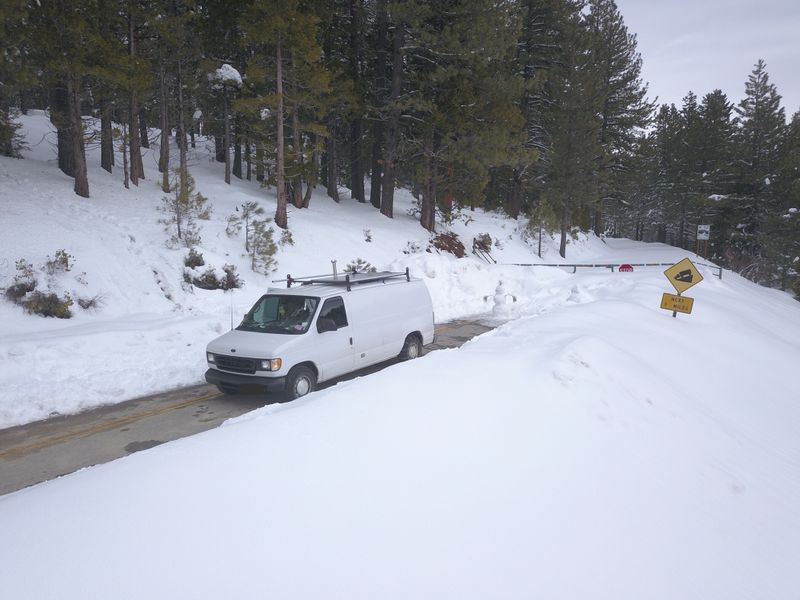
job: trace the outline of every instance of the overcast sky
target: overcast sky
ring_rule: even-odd
[[[616,0],[629,31],[637,35],[638,47],[643,59],[643,80],[649,82],[650,98],[658,96],[659,102],[681,104],[681,100],[690,89],[700,98],[719,87],[735,105],[744,97],[744,84],[759,57],[766,61],[771,83],[775,84],[788,118],[800,108],[800,0]]]

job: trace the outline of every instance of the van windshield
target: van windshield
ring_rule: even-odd
[[[262,297],[245,316],[242,323],[235,329],[239,330],[292,335],[304,334],[309,328],[319,302],[319,298],[293,295],[277,295],[269,294]]]

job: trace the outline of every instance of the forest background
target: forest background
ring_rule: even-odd
[[[224,178],[255,179],[276,192],[275,226],[287,230],[287,203],[308,208],[315,186],[324,186],[333,201],[341,202],[344,188],[355,201],[369,203],[389,219],[394,215],[394,191],[401,186],[413,191],[420,225],[431,232],[466,208],[500,209],[512,217],[528,216],[530,229],[560,231],[563,257],[568,236],[577,231],[667,243],[699,253],[760,283],[800,292],[800,110],[789,121],[763,60],[758,59],[744,86],[744,97],[736,103],[718,89],[688,91],[680,107],[650,101],[636,42],[614,0],[403,0],[197,0],[7,0],[0,5],[0,154],[19,157],[22,144],[16,114],[46,108],[56,130],[59,169],[73,178],[76,195],[90,196],[86,148],[97,144],[104,170],[122,169],[124,186],[138,185],[144,175],[141,147],[158,144],[162,190],[174,195],[176,208],[189,207],[195,198],[186,151],[202,135],[214,140],[216,160],[225,164]],[[696,238],[697,224],[711,225],[711,240],[702,246]],[[171,136],[177,141],[178,157],[169,156]],[[114,148],[123,150],[122,165],[116,164]]]

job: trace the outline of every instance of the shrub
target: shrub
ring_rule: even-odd
[[[222,274],[219,274],[214,267],[208,266],[199,276],[188,269],[184,273],[184,280],[198,288],[208,290],[214,290],[218,289],[225,290],[241,287],[241,282],[236,271],[236,266],[225,264],[222,269]]]
[[[46,293],[34,290],[22,304],[27,311],[32,314],[36,314],[47,317],[63,318],[61,319],[71,318],[72,314],[69,308],[73,305],[73,301],[69,294],[65,294],[63,298],[59,298],[55,293]]]
[[[459,258],[465,257],[466,252],[463,244],[459,239],[458,235],[451,231],[446,231],[435,236],[431,241],[431,245],[438,250],[450,253]]]
[[[36,286],[36,280],[31,280],[31,281],[16,283],[5,289],[5,294],[8,299],[13,302],[19,304],[26,295],[34,290]]]
[[[89,298],[78,298],[77,302],[80,307],[85,310],[93,309],[97,309],[101,306],[103,298],[99,295]]]
[[[168,247],[184,246],[190,248],[199,244],[201,240],[199,227],[196,220],[209,220],[212,209],[206,198],[195,190],[195,183],[192,177],[186,172],[186,189],[182,192],[180,184],[180,173],[177,168],[173,173],[173,177],[170,189],[171,195],[162,196],[162,205],[160,209],[164,216],[159,222],[164,226],[165,230],[170,236],[167,242]]]
[[[70,271],[72,267],[72,261],[74,260],[74,256],[70,255],[66,250],[60,249],[55,252],[55,256],[51,259],[49,256],[43,267],[44,272],[51,277],[61,273]]]
[[[355,260],[350,262],[344,269],[345,273],[350,273],[354,274],[359,273],[368,273],[375,272],[378,270],[368,262],[360,258],[356,258]]]
[[[197,252],[194,248],[191,248],[187,256],[185,257],[184,262],[185,266],[194,269],[200,266],[205,265],[204,259],[202,253]]]
[[[473,240],[473,248],[487,252],[491,251],[493,242],[491,235],[487,233],[483,233],[476,236]]]
[[[251,259],[251,267],[254,271],[266,274],[275,270],[277,266],[274,256],[277,252],[277,246],[274,241],[273,236],[273,229],[267,226],[269,220],[254,220],[249,252]]]
[[[371,230],[369,229],[364,229],[363,232],[365,239],[366,242],[372,242],[372,237]]]
[[[280,246],[284,246],[288,245],[293,246],[294,242],[292,234],[290,230],[286,229],[281,232],[281,237],[279,242]]]

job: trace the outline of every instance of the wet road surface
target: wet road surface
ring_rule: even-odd
[[[217,427],[224,421],[282,399],[278,397],[259,394],[222,395],[214,386],[202,384],[98,408],[75,415],[61,416],[0,431],[0,496],[90,466],[107,462],[167,442]],[[489,326],[473,321],[455,321],[436,326],[436,342],[425,347],[423,354],[440,349],[459,347],[468,340],[489,330]],[[350,374],[344,377],[320,385],[321,390],[343,381],[378,371],[397,362],[392,360]]]

